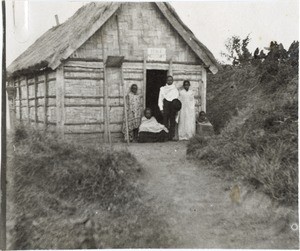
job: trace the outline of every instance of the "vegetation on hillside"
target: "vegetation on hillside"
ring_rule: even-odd
[[[216,135],[210,138],[197,136],[190,141],[188,147],[188,153],[200,161],[208,161],[221,170],[227,170],[231,177],[237,177],[241,180],[246,181],[261,189],[275,200],[287,204],[292,205],[297,203],[298,186],[298,63],[299,43],[295,42],[290,46],[289,50],[285,50],[282,45],[272,41],[267,55],[257,49],[250,58],[246,49],[237,51],[245,51],[245,56],[242,52],[239,58],[233,58],[233,66],[227,65],[217,74],[209,77],[207,114],[214,127]]]
[[[167,247],[171,241],[170,233],[166,234],[168,227],[145,201],[141,201],[142,191],[136,180],[142,176],[143,172],[136,160],[128,151],[113,151],[103,148],[90,148],[62,140],[58,135],[50,134],[21,126],[16,129],[9,147],[11,151],[9,155],[8,189],[9,193],[10,206],[9,221],[15,223],[10,235],[11,249],[25,249],[116,248]]]

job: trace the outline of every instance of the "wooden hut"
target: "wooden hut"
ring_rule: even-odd
[[[197,111],[206,110],[206,98],[207,72],[216,73],[218,69],[217,62],[212,54],[193,34],[180,19],[170,4],[161,2],[143,3],[119,3],[115,2],[105,3],[87,3],[65,22],[50,29],[38,39],[7,68],[8,85],[15,87],[16,94],[13,102],[17,119],[26,122],[52,130],[56,130],[65,136],[71,136],[88,141],[92,139],[105,140],[110,135],[114,140],[122,138],[121,128],[124,116],[124,103],[123,94],[128,94],[131,84],[137,84],[144,101],[144,106],[156,107],[158,95],[160,86],[164,85],[167,74],[173,75],[175,84],[180,87],[184,79],[189,79],[197,100]]]

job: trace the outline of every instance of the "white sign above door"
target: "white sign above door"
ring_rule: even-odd
[[[150,61],[166,61],[166,48],[148,48],[147,51],[147,60]]]

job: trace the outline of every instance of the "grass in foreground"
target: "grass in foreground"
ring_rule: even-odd
[[[208,108],[210,119],[213,124],[218,135],[208,138],[197,136],[190,141],[188,147],[188,154],[200,161],[207,161],[218,167],[219,171],[227,171],[228,175],[248,182],[259,188],[275,200],[286,205],[297,205],[298,197],[298,80],[297,69],[287,64],[275,65],[276,71],[274,69],[274,63],[266,63],[256,68],[250,65],[223,70],[219,76],[213,77],[212,89],[209,95]]]
[[[172,241],[168,232],[168,227],[142,198],[142,191],[136,181],[143,173],[135,158],[127,151],[110,151],[104,148],[91,148],[61,140],[58,135],[50,134],[21,126],[15,130],[10,147],[8,181],[9,199],[11,204],[10,221],[14,222],[11,232],[11,244],[10,249],[32,249],[109,248],[168,247]]]

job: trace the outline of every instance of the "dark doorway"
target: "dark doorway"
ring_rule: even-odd
[[[162,115],[159,109],[158,104],[158,99],[159,95],[160,87],[165,85],[167,76],[167,71],[163,70],[147,70],[146,80],[146,106],[147,108],[151,108],[154,116],[158,121],[158,122],[162,123],[163,120]]]

